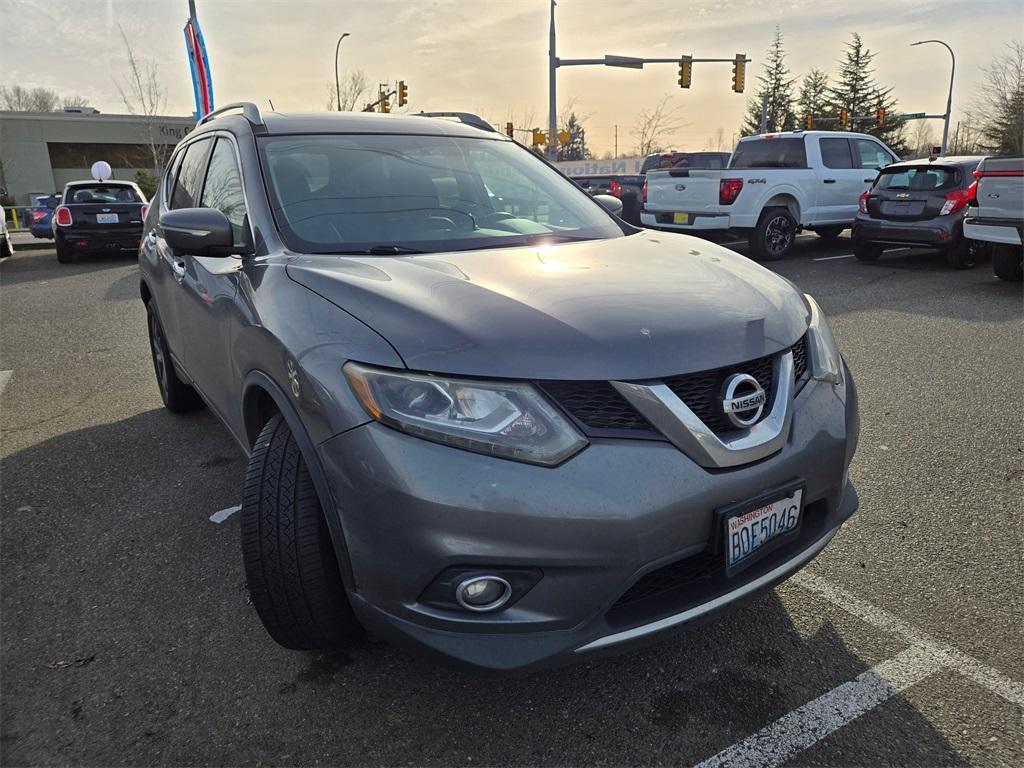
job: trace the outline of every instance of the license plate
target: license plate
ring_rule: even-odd
[[[685,213],[673,213],[673,223],[680,224],[689,224],[689,214]]]
[[[115,224],[119,223],[119,217],[117,213],[96,213],[96,220],[98,224]]]
[[[743,510],[726,517],[724,534],[727,569],[730,573],[745,567],[757,559],[756,555],[764,551],[768,544],[795,531],[799,525],[802,508],[802,487],[781,498]]]

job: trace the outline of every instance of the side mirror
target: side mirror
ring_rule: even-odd
[[[211,208],[184,208],[162,212],[159,218],[159,224],[166,242],[173,250],[188,254],[202,256],[228,256],[236,252],[232,227],[224,214],[219,210]]]
[[[598,202],[602,207],[610,213],[617,216],[621,215],[623,208],[623,204],[620,198],[609,195],[599,194],[601,195],[594,195],[594,200]]]

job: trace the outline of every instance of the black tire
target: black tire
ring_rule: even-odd
[[[63,239],[58,237],[55,242],[56,253],[58,262],[62,264],[69,264],[75,262],[75,255],[69,246],[65,243]]]
[[[859,261],[870,262],[876,261],[881,256],[883,249],[881,245],[873,242],[859,239],[855,239],[853,246],[854,255]]]
[[[961,237],[958,243],[945,251],[945,256],[947,263],[951,268],[960,270],[971,269],[976,266],[978,256],[978,252],[973,241]]]
[[[840,237],[845,228],[841,225],[837,225],[831,226],[817,228],[814,230],[818,237],[827,240],[834,240]]]
[[[363,632],[349,604],[330,536],[312,480],[296,440],[281,415],[275,415],[266,424],[258,437],[248,464],[241,513],[242,551],[249,593],[265,629],[276,642],[287,648],[298,650],[335,650],[363,638]]]
[[[748,241],[752,254],[757,261],[775,261],[784,258],[791,248],[797,233],[797,224],[787,208],[767,208],[762,214],[758,225],[749,236]]]
[[[146,305],[151,352],[154,370],[163,403],[167,409],[174,413],[184,413],[202,408],[206,404],[193,388],[179,378],[172,362],[168,345],[153,301],[149,300]]]
[[[1021,282],[1024,277],[1024,265],[1021,264],[1024,257],[1024,247],[1002,244],[993,244],[992,249],[992,265],[994,274],[1001,280],[1013,282]]]

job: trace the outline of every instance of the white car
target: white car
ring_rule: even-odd
[[[822,237],[835,238],[855,221],[860,194],[871,187],[880,169],[898,159],[895,153],[875,137],[861,133],[824,131],[796,131],[787,133],[750,136],[739,141],[726,169],[701,171],[674,168],[647,172],[646,197],[640,220],[645,227],[689,233],[703,233],[730,230],[748,236],[754,256],[763,260],[781,259],[788,252],[799,229],[812,229]]]

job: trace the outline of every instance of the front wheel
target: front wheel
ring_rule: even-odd
[[[363,637],[362,630],[349,604],[328,528],[308,469],[298,445],[287,424],[280,415],[275,415],[265,425],[256,441],[247,469],[241,515],[242,550],[248,588],[252,602],[267,632],[279,645],[296,650],[334,650]]]
[[[1021,263],[1024,256],[1024,247],[1002,244],[993,244],[992,249],[992,264],[994,274],[1001,280],[1013,282],[1021,282],[1024,277],[1024,264]]]
[[[770,208],[763,213],[757,226],[749,237],[749,245],[755,259],[762,261],[775,261],[784,258],[794,243],[797,231],[797,223],[793,217],[786,208]]]

